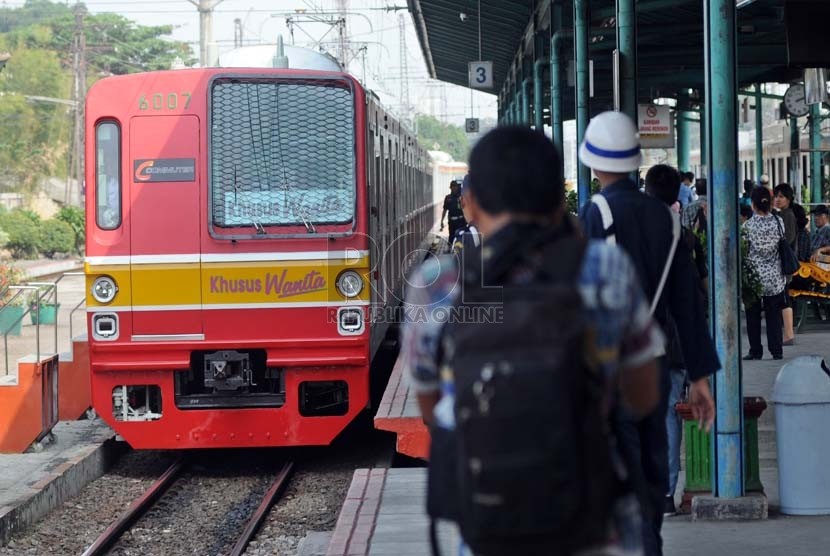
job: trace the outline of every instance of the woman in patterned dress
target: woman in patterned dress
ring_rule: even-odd
[[[765,313],[766,323],[767,347],[774,359],[782,359],[783,353],[783,322],[781,310],[784,306],[786,280],[782,270],[778,247],[779,241],[784,235],[784,224],[781,218],[771,213],[771,195],[768,189],[759,186],[751,192],[752,207],[755,214],[742,225],[749,244],[747,263],[753,266],[761,280],[762,288],[761,300],[746,308],[747,331],[750,344],[750,352],[743,360],[752,360],[761,359],[763,355],[763,347],[761,343],[761,310]]]

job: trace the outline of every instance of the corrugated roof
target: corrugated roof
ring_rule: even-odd
[[[526,78],[531,75],[534,29],[544,35],[545,56],[549,48],[549,13],[551,0],[481,0],[481,57],[478,51],[478,0],[407,0],[413,17],[421,48],[431,77],[467,87],[467,62],[483,59],[494,62],[494,93],[498,93],[509,79],[513,83],[512,73],[522,59]],[[702,89],[704,85],[703,9],[701,0],[638,0],[637,5],[638,72],[639,97],[643,100],[674,96],[679,89]],[[740,83],[744,85],[756,82],[786,81],[798,76],[799,71],[788,68],[783,17],[783,0],[757,0],[744,4],[738,13],[738,70]],[[611,107],[612,50],[616,47],[615,0],[592,0],[590,56],[594,65],[594,97],[591,101],[591,112],[597,112]],[[572,28],[572,0],[552,0],[563,5],[563,25],[566,30]],[[573,118],[573,88],[565,83],[563,105],[566,117]],[[563,55],[566,60],[574,58],[572,40],[563,41]]]

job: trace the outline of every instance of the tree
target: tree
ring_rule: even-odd
[[[173,32],[173,26],[142,26],[120,15],[112,13],[88,15],[85,20],[85,29],[91,78],[100,73],[122,74],[169,69],[174,59],[178,57],[185,61],[186,66],[195,63],[190,46],[186,43],[164,39]],[[56,19],[52,24],[54,35],[52,49],[66,49],[72,42],[75,30],[75,19],[71,14]],[[72,62],[68,59],[67,66]]]
[[[113,13],[87,14],[84,20],[84,30],[88,52],[87,57],[89,69],[88,82],[92,83],[99,74],[123,74],[155,70],[170,69],[173,59],[180,57],[188,66],[195,62],[190,46],[186,43],[165,39],[173,32],[173,26],[141,26],[121,15]],[[72,48],[76,27],[75,15],[66,6],[43,0],[30,0],[20,9],[0,9],[0,31],[4,36],[6,48],[14,53],[17,48],[46,48],[62,55],[62,64],[65,69],[70,70],[73,63]]]
[[[28,157],[35,151],[40,151],[40,147],[35,145],[35,139],[38,122],[34,108],[23,96],[14,94],[5,94],[0,92],[0,126],[4,130],[0,135],[0,167],[4,167],[4,176],[0,179],[8,186],[21,187],[25,190],[32,191],[37,181],[37,173],[30,173],[29,169],[37,156]]]
[[[71,98],[73,58],[73,47],[77,24],[72,9],[63,4],[46,0],[28,0],[21,8],[0,8],[0,52],[9,51],[12,55],[0,77],[0,158],[4,171],[0,181],[0,187],[32,192],[44,177],[53,176],[66,177],[73,109],[63,104],[37,101],[30,97]],[[195,62],[188,44],[165,38],[172,32],[172,26],[140,26],[117,13],[87,14],[84,23],[88,64],[87,85],[108,74],[120,74],[169,68],[176,56],[188,63]]]
[[[444,123],[432,116],[420,114],[415,119],[418,139],[428,150],[439,150],[449,153],[456,161],[466,161],[470,145],[469,140],[465,132],[461,127]]]
[[[71,9],[63,3],[54,3],[49,0],[27,0],[23,6],[19,8],[0,8],[0,33],[6,33],[16,28],[24,27],[37,24],[44,21],[71,14]]]
[[[62,220],[52,219],[43,222],[41,229],[41,250],[48,258],[53,258],[56,253],[67,253],[74,250],[76,241],[76,235],[71,226]]]
[[[6,246],[16,258],[35,258],[41,245],[41,235],[37,224],[30,217],[18,209],[7,214],[3,215],[0,225],[7,234],[9,238]]]
[[[71,116],[71,110],[67,106],[53,103],[33,101],[32,96],[66,98],[69,94],[69,77],[62,71],[59,57],[55,52],[46,49],[22,47],[16,50],[0,77],[0,92],[3,96],[3,101],[0,105],[0,119],[3,123],[4,133],[0,138],[0,160],[12,180],[26,191],[33,191],[42,176],[63,175],[65,171]]]
[[[76,251],[83,253],[85,241],[85,217],[83,209],[75,207],[68,206],[61,208],[56,217],[57,219],[67,223],[71,227],[75,234],[76,242],[75,247]]]

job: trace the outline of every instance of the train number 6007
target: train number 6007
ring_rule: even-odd
[[[183,108],[188,109],[190,105],[192,96],[190,92],[185,92],[181,93],[153,93],[148,102],[147,95],[141,95],[139,99],[139,110],[144,111],[151,109],[159,111],[164,110],[176,110],[180,104],[180,96],[183,100]]]

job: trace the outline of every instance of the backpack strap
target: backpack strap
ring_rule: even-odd
[[[672,222],[672,241],[668,256],[664,266],[660,281],[654,295],[650,309],[650,316],[653,316],[664,289],[680,238],[681,232],[681,228],[679,216],[672,211],[667,206]]]
[[[611,230],[614,223],[612,211],[605,197],[602,194],[598,193],[591,196],[591,202],[596,206],[600,213],[603,227],[605,234],[605,241],[610,244],[616,244],[616,236]]]
[[[541,254],[541,259],[538,269],[537,279],[547,283],[575,283],[578,279],[582,268],[582,264],[587,245],[583,239],[575,235],[571,235],[557,240],[543,250]]]

